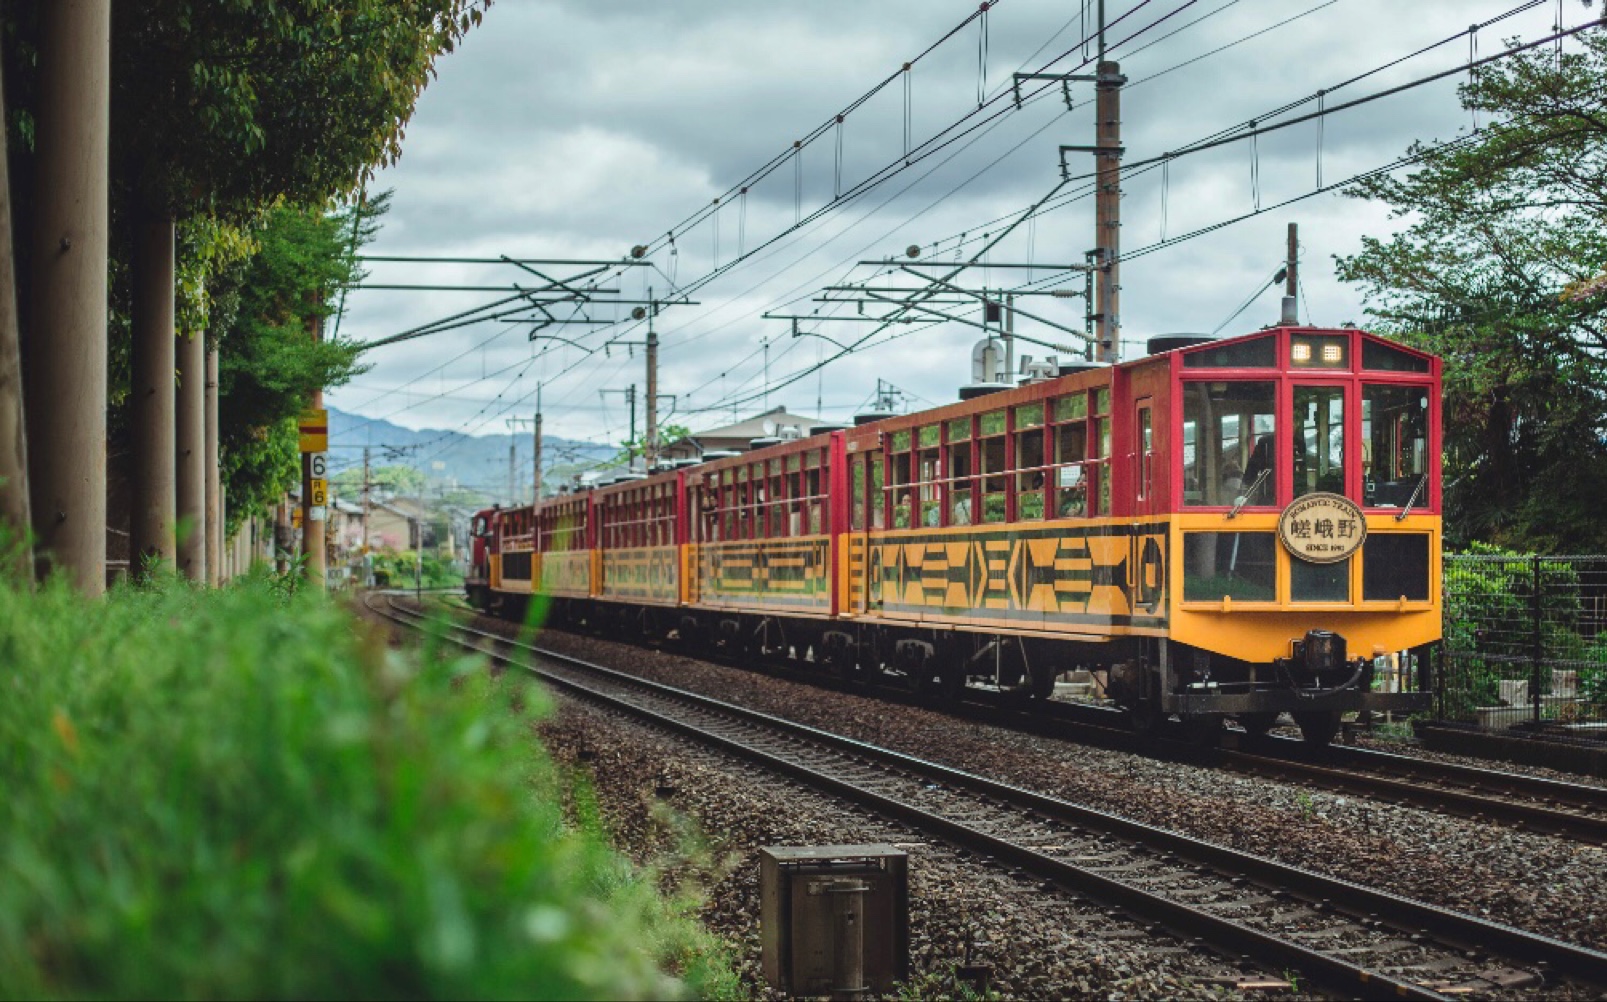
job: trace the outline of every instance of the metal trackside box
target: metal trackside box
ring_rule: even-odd
[[[850,999],[892,991],[895,982],[907,979],[909,966],[908,887],[908,854],[890,845],[841,845],[810,847],[767,847],[761,849],[761,931],[763,972],[772,986],[793,994]]]

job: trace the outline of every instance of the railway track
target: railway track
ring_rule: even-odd
[[[1315,757],[1301,742],[1288,739],[1244,739],[1237,748],[1224,748],[1217,757],[1221,765],[1240,772],[1314,785],[1339,793],[1353,794],[1598,845],[1607,845],[1607,789],[1366,749],[1332,746]]]
[[[1607,986],[1607,954],[1208,843],[564,656],[461,624],[446,632],[453,642],[534,673],[560,689],[589,698],[907,823],[1017,872],[1101,900],[1151,927],[1152,934],[1204,941],[1226,955],[1293,972],[1331,992],[1362,997],[1442,998],[1466,994],[1507,997],[1599,997]],[[425,617],[383,596],[383,609],[365,598],[373,612],[405,626],[419,626]]]
[[[1249,775],[1272,778],[1349,796],[1356,796],[1595,845],[1607,845],[1607,789],[1591,786],[1337,745],[1315,751],[1296,738],[1252,738],[1236,730],[1224,730],[1222,748],[1206,751],[1190,741],[1159,735],[1136,736],[1127,726],[1102,719],[1122,716],[1119,711],[1051,703],[1048,714],[1027,712],[998,701],[954,703],[945,708],[973,719],[1051,737],[1128,752],[1153,754],[1202,765],[1215,764]],[[768,662],[764,670],[785,672],[791,680],[842,689],[849,687],[818,672]],[[929,706],[930,698],[890,687],[879,694],[895,700]],[[442,603],[472,615],[480,614],[464,603]]]

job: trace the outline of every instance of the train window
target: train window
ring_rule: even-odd
[[[1107,415],[1110,411],[1110,389],[1106,387],[1100,387],[1093,392],[1093,414],[1098,415]]]
[[[934,425],[921,430],[920,438],[924,445],[927,440],[927,431],[931,432],[932,448],[923,447],[918,454],[918,490],[920,525],[924,527],[937,527],[941,520],[940,481],[940,461],[941,449],[936,446],[939,427]]]
[[[941,426],[934,424],[921,427],[918,432],[918,446],[923,449],[930,447],[936,447],[939,443]]]
[[[1364,385],[1362,393],[1362,459],[1364,504],[1373,507],[1404,508],[1408,506],[1421,507],[1426,506],[1427,435],[1429,390],[1423,386]]]
[[[802,461],[802,454],[794,453],[786,458],[786,469],[789,471],[795,471],[801,469]]]
[[[1276,553],[1275,534],[1268,532],[1189,532],[1184,534],[1184,601],[1220,601],[1225,598],[1241,601],[1274,601],[1276,597]]]
[[[1429,597],[1429,536],[1425,534],[1387,533],[1372,533],[1367,537],[1362,551],[1363,569],[1363,599],[1370,601],[1395,601],[1402,597],[1414,601],[1426,601]]]
[[[1429,360],[1371,339],[1362,338],[1362,366],[1364,370],[1424,373],[1430,372]]]
[[[1271,335],[1243,340],[1236,340],[1219,346],[1188,352],[1183,355],[1184,368],[1269,368],[1275,366],[1277,356],[1275,340]]]
[[[807,494],[808,518],[808,532],[812,535],[823,534],[825,530],[824,519],[824,499],[821,487],[822,470],[811,469],[806,472],[805,489]]]
[[[1056,466],[1053,479],[1056,516],[1062,518],[1079,518],[1088,515],[1087,484],[1083,465],[1087,458],[1086,442],[1087,436],[1086,421],[1078,420],[1072,423],[1057,426],[1054,430]]]
[[[866,462],[864,457],[856,457],[850,463],[850,507],[851,529],[857,531],[866,530]]]
[[[968,440],[953,441],[951,437],[947,458],[948,490],[948,524],[963,526],[972,524],[972,447]],[[967,435],[969,439],[969,419],[965,419]]]
[[[911,431],[907,430],[894,432],[891,436],[890,450],[894,452],[908,452],[911,442]]]
[[[785,534],[796,534],[796,530],[789,531],[786,525],[788,509],[793,506],[783,499],[796,497],[794,490],[783,493],[782,463],[780,459],[773,459],[769,464],[771,476],[768,482],[767,499],[769,504],[768,523],[768,535],[772,537],[780,537]],[[790,478],[793,482],[789,487],[796,488],[796,476]]]
[[[1054,421],[1059,422],[1084,419],[1087,415],[1087,397],[1085,393],[1080,392],[1058,398],[1054,404]]]
[[[1294,431],[1294,497],[1316,492],[1344,493],[1345,479],[1344,386],[1296,386],[1293,391]]]
[[[1041,426],[1041,403],[1038,407],[1039,425],[1024,431],[1018,430],[1016,437],[1015,464],[1017,471],[1016,496],[1017,520],[1041,520],[1045,513],[1045,479],[1046,468],[1044,450],[1044,430]],[[1018,408],[1017,415],[1019,419],[1022,408]]]
[[[884,461],[880,452],[872,452],[869,457],[870,469],[869,499],[872,528],[880,530],[886,528],[886,493],[884,489]]]
[[[803,473],[795,468],[793,472],[789,473],[786,479],[787,499],[787,535],[792,536],[802,535],[803,489]],[[795,456],[790,458],[801,460],[801,456]]]
[[[1290,559],[1290,598],[1292,602],[1348,602],[1350,598],[1350,558],[1343,561],[1329,564],[1314,564],[1298,559]]]
[[[969,441],[971,437],[971,427],[972,421],[970,417],[949,420],[947,428],[948,439],[951,443],[956,442]]]
[[[1184,506],[1233,506],[1242,495],[1250,506],[1264,506],[1276,503],[1275,438],[1276,384],[1266,381],[1185,382],[1184,386],[1182,468]]]
[[[893,504],[892,528],[909,528],[912,523],[911,514],[913,506],[913,498],[911,494],[912,476],[911,457],[907,449],[910,437],[908,432],[894,435],[895,444],[901,434],[906,450],[893,452],[889,457],[889,486]]]
[[[980,436],[985,437],[1004,434],[1006,427],[1005,411],[998,410],[982,414],[980,420]]]
[[[1000,411],[992,415],[983,415],[981,424],[983,437],[979,447],[980,470],[983,476],[982,485],[982,505],[980,523],[1004,522],[1007,517],[1007,488],[1006,439],[1004,433],[1004,413]],[[989,431],[992,426],[999,430],[996,434]],[[997,417],[996,423],[990,422],[989,417]]]
[[[1016,407],[1014,413],[1015,426],[1018,431],[1042,426],[1044,415],[1044,405],[1041,401]]]

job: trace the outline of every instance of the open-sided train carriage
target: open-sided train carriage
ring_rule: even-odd
[[[556,613],[577,621],[618,624],[704,649],[796,657],[850,678],[896,678],[953,697],[969,684],[1047,698],[1064,672],[1082,668],[1145,728],[1173,715],[1211,725],[1230,714],[1254,732],[1288,710],[1312,740],[1329,741],[1343,711],[1419,709],[1427,699],[1425,646],[1440,638],[1439,361],[1360,331],[1277,328],[1219,342],[1194,338],[1140,360],[1079,371],[938,408],[774,445],[678,470],[477,517],[487,565],[478,594],[511,607],[534,591],[551,597]]]

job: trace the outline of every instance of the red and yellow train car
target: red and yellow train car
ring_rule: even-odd
[[[1427,702],[1425,647],[1440,638],[1439,362],[1363,331],[1283,327],[1218,341],[1200,340],[1121,365],[1093,367],[916,414],[895,417],[517,509],[494,512],[486,521],[485,603],[545,593],[556,615],[584,622],[619,623],[695,645],[806,659],[850,678],[893,675],[952,697],[969,684],[1048,697],[1062,673],[1081,668],[1144,727],[1173,715],[1211,723],[1230,715],[1254,732],[1288,710],[1312,740],[1328,741],[1347,710],[1414,710]]]

